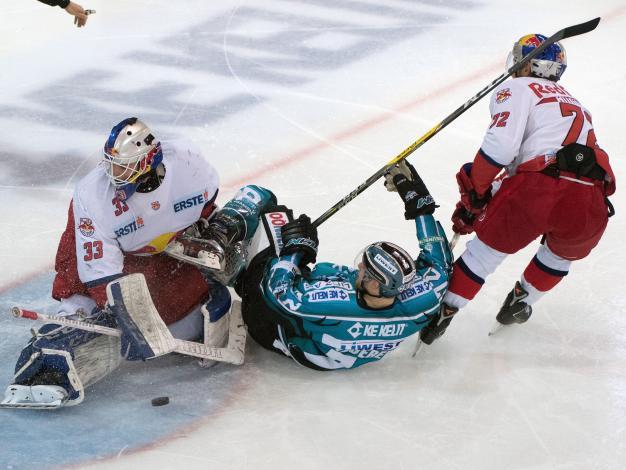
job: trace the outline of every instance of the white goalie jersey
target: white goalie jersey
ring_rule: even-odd
[[[187,143],[178,141],[170,142],[164,141],[162,147],[165,175],[159,187],[148,193],[135,192],[126,202],[117,198],[115,190],[101,165],[93,170],[78,183],[73,197],[77,266],[80,279],[87,287],[105,282],[123,273],[125,254],[140,255],[151,255],[162,252],[170,241],[200,218],[205,205],[215,199],[219,183],[218,174],[202,156]]]

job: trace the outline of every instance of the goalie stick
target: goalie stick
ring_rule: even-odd
[[[461,106],[427,132],[365,181],[315,220],[313,224],[316,228],[323,223],[374,183],[388,171],[391,166],[406,158],[466,111],[525,64],[541,53],[552,44],[560,40],[587,33],[595,29],[600,21],[599,17],[587,22],[567,27],[559,31],[547,39],[538,47],[481,90]]]
[[[246,337],[246,331],[240,314],[234,314],[241,311],[234,308],[230,318],[229,329],[229,337],[227,346],[222,348],[211,347],[197,342],[175,339],[176,346],[173,352],[203,359],[240,365],[244,362],[244,356]],[[106,335],[121,337],[121,331],[117,329],[93,324],[88,322],[43,314],[13,306],[11,312],[14,317],[51,323]]]

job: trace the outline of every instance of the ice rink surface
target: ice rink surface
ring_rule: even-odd
[[[618,1],[501,2],[490,0],[365,0],[147,1],[92,0],[83,6],[98,10],[83,30],[74,29],[70,15],[30,0],[5,4],[0,15],[0,211],[0,383],[9,385],[16,357],[34,325],[8,318],[12,304],[51,312],[50,289],[54,256],[74,184],[96,164],[111,126],[127,116],[140,115],[161,139],[184,136],[196,142],[222,176],[221,203],[247,182],[269,186],[284,203],[315,218],[499,75],[513,40],[532,31],[550,35],[563,27],[601,16],[603,21],[593,33],[567,40],[568,68],[561,83],[592,111],[599,143],[609,152],[618,182],[614,216],[602,241],[589,258],[574,264],[565,281],[538,304],[529,323],[487,338],[498,308],[536,249],[536,243],[506,261],[438,342],[411,359],[412,340],[378,363],[347,372],[320,373],[300,367],[249,342],[245,365],[201,369],[186,357],[166,357],[145,364],[129,363],[89,390],[84,404],[52,412],[2,410],[0,421],[0,469],[86,468],[103,469],[342,469],[621,470],[626,468],[626,298],[622,268],[626,263],[623,183],[626,179],[626,138],[622,113],[626,98],[626,2]],[[349,264],[364,244],[385,238],[418,253],[412,225],[404,220],[402,203],[378,183],[320,227],[320,259]],[[489,121],[488,100],[484,99],[410,157],[441,207],[436,214],[447,229],[457,194],[454,176],[460,164],[473,158]],[[154,409],[149,399],[169,395],[171,404]]]

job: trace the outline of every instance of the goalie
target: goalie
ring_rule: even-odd
[[[199,153],[185,142],[159,142],[145,124],[136,118],[128,118],[114,126],[105,144],[103,161],[77,184],[69,210],[67,227],[61,238],[56,258],[52,296],[60,302],[57,314],[62,317],[79,318],[97,325],[119,327],[123,333],[121,339],[52,324],[45,324],[23,350],[16,366],[13,382],[6,391],[2,407],[40,407],[49,408],[80,403],[84,396],[84,388],[100,379],[117,367],[121,360],[148,359],[173,351],[175,339],[204,341],[210,346],[222,346],[227,340],[230,293],[219,283],[208,281],[198,268],[179,261],[163,253],[169,243],[180,236],[183,231],[197,231],[214,212],[218,186],[218,175]],[[144,275],[138,279],[127,275]]]

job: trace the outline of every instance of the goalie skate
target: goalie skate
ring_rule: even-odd
[[[32,386],[24,385],[10,385],[6,390],[4,399],[0,404],[0,408],[25,408],[48,409],[55,409],[64,406],[68,399],[68,393],[63,387],[55,385],[36,385]]]
[[[244,269],[246,262],[244,251],[243,243],[239,242],[228,247],[224,250],[216,241],[208,239],[202,239],[183,235],[170,243],[165,251],[168,255],[180,260],[194,265],[199,268],[207,275],[225,285],[230,285]]]
[[[225,254],[223,249],[216,241],[198,238],[184,234],[174,240],[166,247],[165,251],[168,255],[185,262],[193,264],[200,267],[212,270],[220,271],[224,269]]]

